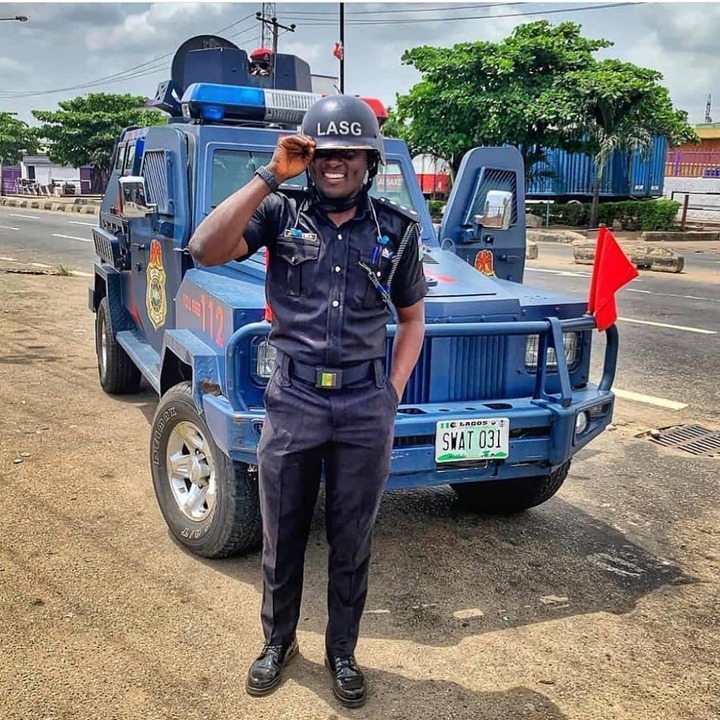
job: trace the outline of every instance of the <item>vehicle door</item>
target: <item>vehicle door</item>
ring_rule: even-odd
[[[159,353],[162,349],[163,329],[175,327],[175,295],[185,272],[193,265],[187,250],[191,223],[187,175],[188,148],[186,135],[172,126],[153,128],[148,132],[140,159],[135,155],[136,177],[122,189],[122,213],[128,220],[128,239],[131,249],[131,263],[129,289],[130,311],[144,336]]]
[[[453,247],[457,255],[483,274],[522,283],[524,269],[526,240],[525,214],[524,167],[521,153],[514,147],[475,148],[464,156],[451,191],[439,232],[440,247]]]

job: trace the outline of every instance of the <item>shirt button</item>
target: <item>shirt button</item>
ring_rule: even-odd
[[[338,236],[337,236],[339,240],[342,240],[343,238],[342,234],[338,234]]]
[[[338,265],[339,266],[335,266],[334,270],[336,273],[340,273],[342,270],[342,268]]]
[[[332,307],[336,308],[339,307],[339,303],[340,304],[338,300],[334,300],[332,303]]]

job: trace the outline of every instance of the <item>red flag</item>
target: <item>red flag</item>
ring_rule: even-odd
[[[336,42],[334,47],[333,54],[338,60],[343,60],[344,56],[344,49],[342,43]]]
[[[603,331],[615,323],[617,319],[617,312],[615,298],[615,293],[622,287],[639,275],[636,268],[625,254],[610,231],[604,227],[599,229],[592,277],[588,302],[588,311],[594,313],[598,330]]]

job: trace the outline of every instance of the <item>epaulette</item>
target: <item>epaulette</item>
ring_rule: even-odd
[[[420,220],[419,214],[410,208],[398,204],[393,201],[383,197],[377,198],[377,200],[382,206],[394,211],[404,217],[413,222],[419,222]]]

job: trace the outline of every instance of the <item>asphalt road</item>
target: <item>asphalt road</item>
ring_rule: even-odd
[[[709,243],[705,246],[693,245],[682,251],[686,259],[686,271],[680,275],[646,272],[619,293],[618,304],[620,316],[621,354],[615,386],[618,390],[641,395],[640,402],[648,408],[685,405],[700,416],[720,417],[720,390],[715,378],[720,377],[720,246]],[[94,223],[94,216],[0,208],[0,258],[55,267],[61,265],[83,273],[91,273],[94,254],[90,229]],[[539,288],[587,297],[592,267],[575,265],[572,260],[572,249],[565,245],[541,242],[539,259],[526,263],[526,282]],[[602,354],[602,336],[594,356],[595,379],[599,377]]]
[[[684,404],[698,415],[720,418],[720,389],[716,380],[720,373],[720,250],[712,246],[702,253],[682,251],[686,259],[686,271],[680,275],[642,271],[639,277],[619,291],[617,299],[621,348],[615,389],[649,396],[645,404],[649,408],[663,406],[662,401]],[[526,282],[541,289],[558,290],[583,297],[588,296],[592,267],[573,264],[571,246],[543,243],[539,247],[539,259],[526,264]],[[594,367],[599,369],[602,353],[595,351]]]
[[[649,428],[700,419],[717,428],[718,334],[720,328],[716,278],[712,263],[676,277],[646,273],[619,294],[622,355],[616,388],[689,404],[681,410],[619,398],[615,415],[616,430],[604,433],[575,458],[569,480],[553,500],[519,517],[501,518],[467,514],[447,487],[385,493],[375,535],[371,586],[357,654],[371,685],[367,708],[345,712],[334,702],[323,666],[327,558],[321,502],[314,516],[307,556],[305,594],[299,633],[301,653],[276,693],[259,701],[245,696],[244,672],[260,648],[260,554],[223,561],[204,561],[184,551],[169,537],[155,500],[147,463],[148,429],[157,401],[151,391],[124,398],[105,396],[97,382],[92,319],[86,309],[86,278],[0,274],[0,487],[7,527],[0,545],[0,716],[4,720],[64,719],[203,720],[286,718],[310,720],[707,720],[720,717],[720,591],[720,494],[716,459],[695,457],[648,442],[641,434]],[[88,216],[0,211],[0,268],[32,262],[89,272],[93,253]],[[539,260],[528,263],[528,283],[586,296],[591,269],[570,264],[570,248],[541,246]]]

